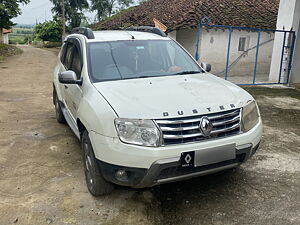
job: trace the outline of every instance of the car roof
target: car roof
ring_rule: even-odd
[[[87,42],[103,42],[110,41],[129,40],[134,40],[132,39],[139,40],[170,40],[170,38],[168,37],[163,37],[157,34],[152,33],[148,32],[135,31],[131,31],[111,30],[106,30],[104,31],[95,31],[93,32],[95,37],[94,39],[87,39]]]

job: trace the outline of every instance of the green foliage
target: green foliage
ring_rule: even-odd
[[[33,28],[27,28],[13,27],[12,32],[13,30],[13,34],[16,34],[29,35],[33,34],[34,32]]]
[[[84,17],[83,10],[90,8],[87,0],[64,0],[65,2],[65,15],[66,19],[69,24],[69,29],[76,28],[74,27],[79,27],[81,23],[81,21]],[[53,3],[54,7],[52,8],[52,12],[55,14],[56,18],[61,17],[62,15],[62,9],[61,0],[49,0]]]
[[[61,41],[62,35],[62,26],[59,22],[53,21],[46,21],[46,22],[38,24],[35,26],[34,31],[36,37],[41,39],[44,41],[58,42]]]
[[[10,20],[15,17],[16,17],[21,14],[21,11],[19,7],[19,4],[28,4],[30,0],[0,0],[0,29],[3,28],[4,28],[8,29],[14,25],[14,23]]]
[[[136,7],[132,6],[125,9],[121,10],[117,13],[114,15],[110,17],[105,18],[104,22],[102,23],[96,23],[90,26],[92,29],[97,30],[101,30],[106,28],[103,28],[103,24],[104,24],[112,20],[116,19],[126,13],[134,9]],[[133,26],[137,26],[137,24],[129,23],[121,23],[123,24],[118,24],[116,28],[115,26],[115,29],[123,28],[124,29]]]
[[[97,16],[99,22],[107,17],[109,17],[119,11],[124,9],[132,4],[133,4],[133,0],[91,0],[91,10],[93,11],[97,11]]]
[[[9,36],[9,44],[24,44],[28,43],[28,41],[26,37],[27,36],[11,36],[13,35]]]
[[[100,21],[107,16],[108,2],[107,0],[91,0],[91,10],[93,11],[97,11],[97,17],[98,21]]]

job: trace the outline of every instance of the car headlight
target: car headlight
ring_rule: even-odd
[[[244,107],[243,108],[242,123],[243,121],[243,131],[246,132],[250,130],[258,123],[259,119],[259,115],[258,108],[255,101],[252,101],[252,102]]]
[[[120,140],[126,143],[144,146],[157,146],[159,145],[160,137],[160,132],[157,127],[152,120],[148,120],[128,119],[122,119],[118,118],[116,119],[115,120],[115,124]]]

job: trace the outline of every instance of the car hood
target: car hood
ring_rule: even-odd
[[[150,119],[171,118],[205,114],[223,111],[244,106],[248,102],[254,98],[241,88],[229,82],[207,73],[205,74],[200,74],[146,78],[132,79],[94,83],[95,87],[121,118]]]

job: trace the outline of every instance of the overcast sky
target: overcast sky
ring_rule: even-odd
[[[31,0],[29,4],[27,5],[21,5],[22,14],[18,17],[13,19],[14,22],[20,24],[35,24],[37,20],[37,22],[43,22],[46,20],[51,20],[52,18],[52,14],[51,9],[53,5],[52,4],[49,0]],[[91,13],[87,12],[86,15],[91,21],[93,21],[95,17],[95,13]]]
[[[35,24],[37,20],[37,22],[43,22],[46,20],[51,20],[52,18],[52,14],[51,9],[53,5],[52,4],[49,0],[30,0],[30,3],[26,5],[21,5],[22,14],[18,17],[13,19],[13,22],[20,24]],[[85,12],[85,17],[86,15],[90,22],[93,22],[95,19],[96,12]],[[138,0],[134,0],[135,5],[140,1]]]

